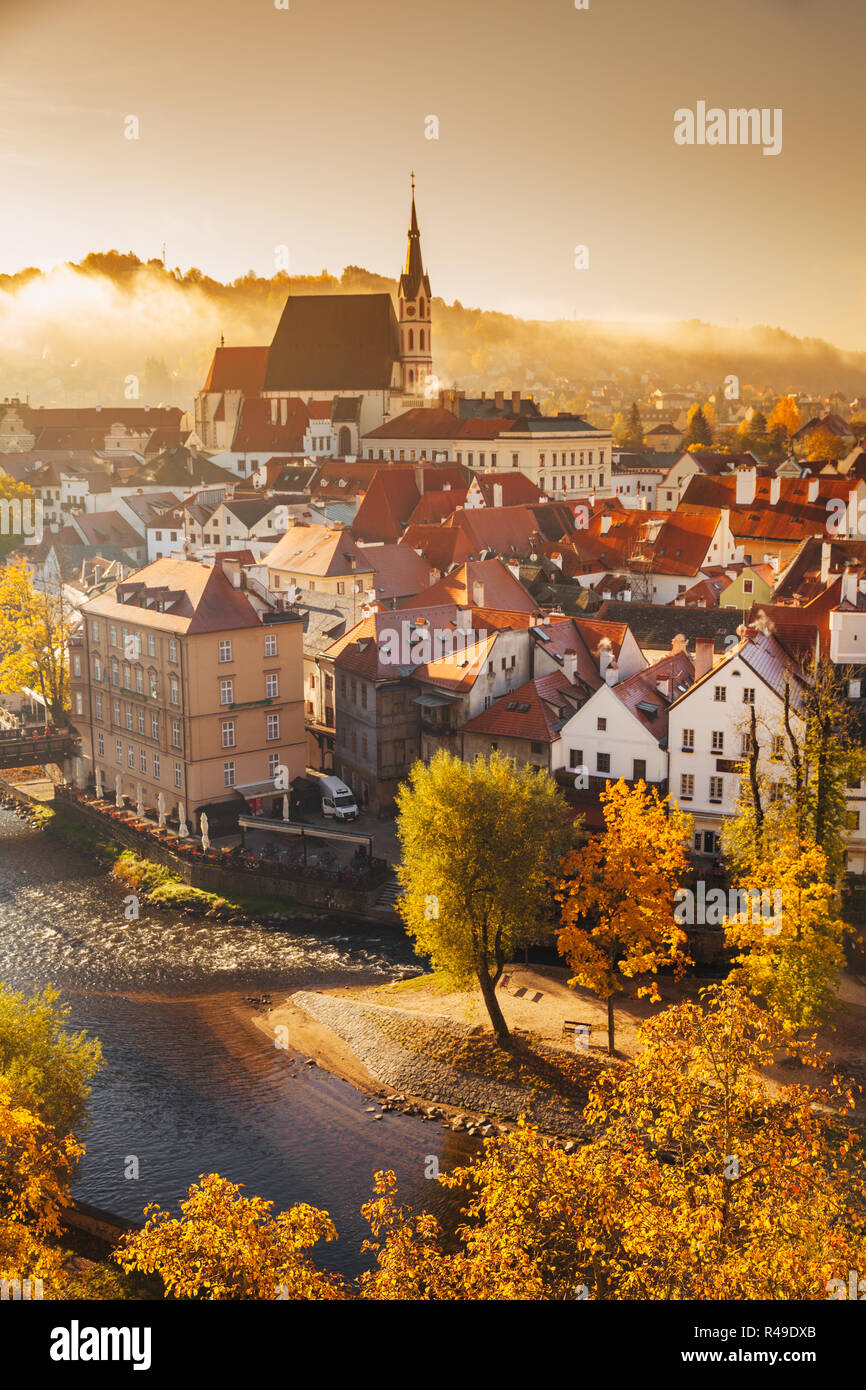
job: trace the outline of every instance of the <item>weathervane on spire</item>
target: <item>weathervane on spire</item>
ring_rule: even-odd
[[[410,177],[411,179],[411,189],[414,195],[415,185],[415,178],[414,171],[411,171]]]

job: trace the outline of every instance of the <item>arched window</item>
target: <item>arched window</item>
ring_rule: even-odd
[[[414,351],[414,334],[412,329],[409,329],[408,334],[408,347],[409,351]]]
[[[410,388],[414,386],[414,371],[410,368],[408,379]]]
[[[425,300],[422,296],[419,300],[419,316],[423,318],[425,316],[426,306]]]
[[[424,330],[419,330],[419,350],[423,351],[425,347],[425,337]]]

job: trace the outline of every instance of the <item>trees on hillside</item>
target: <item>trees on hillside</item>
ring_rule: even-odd
[[[650,982],[639,987],[637,993],[659,1000],[654,977],[660,968],[668,965],[678,971],[686,965],[685,933],[674,923],[673,896],[689,871],[685,847],[690,837],[690,818],[641,781],[630,789],[622,779],[600,793],[606,830],[566,857],[560,891],[563,921],[558,934],[559,948],[575,975],[570,983],[586,987],[607,1003],[609,1054],[615,1051],[614,999],[628,978],[650,976]]]
[[[504,1044],[510,1036],[495,993],[504,966],[517,948],[529,942],[546,926],[552,899],[552,882],[561,855],[571,844],[574,831],[558,788],[546,774],[530,767],[519,767],[496,752],[469,763],[440,750],[427,765],[416,763],[397,795],[397,830],[403,853],[396,873],[404,892],[398,907],[417,950],[458,983],[478,982],[496,1038]]]

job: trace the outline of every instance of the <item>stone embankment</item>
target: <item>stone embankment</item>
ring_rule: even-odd
[[[369,1073],[393,1093],[380,1108],[392,1108],[441,1119],[444,1113],[436,1105],[471,1112],[471,1116],[457,1114],[450,1121],[451,1127],[486,1136],[501,1131],[501,1120],[516,1121],[522,1116],[549,1135],[582,1137],[586,1132],[581,1116],[582,1105],[552,1093],[549,1088],[509,1082],[465,1068],[456,1060],[475,1030],[445,1016],[422,1017],[388,1006],[365,1004],[334,995],[301,991],[292,995],[292,1003],[343,1040]],[[434,1103],[424,1106],[410,1103],[409,1097]]]

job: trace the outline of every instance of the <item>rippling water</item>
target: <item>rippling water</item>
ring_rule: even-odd
[[[276,1003],[294,990],[393,979],[414,961],[410,946],[396,932],[347,932],[337,920],[314,932],[212,924],[143,906],[139,920],[124,920],[124,893],[83,855],[28,827],[0,807],[0,979],[21,989],[55,984],[70,1007],[73,1024],[102,1039],[106,1065],[94,1083],[84,1158],[75,1192],[82,1199],[134,1219],[148,1202],[174,1203],[201,1173],[217,1171],[283,1207],[301,1199],[330,1210],[342,1239],[316,1252],[325,1265],[351,1273],[362,1267],[360,1244],[368,1230],[358,1214],[376,1168],[394,1167],[405,1199],[451,1216],[450,1200],[424,1176],[425,1158],[434,1153],[445,1169],[474,1151],[474,1141],[418,1119],[391,1114],[376,1122],[365,1111],[368,1100],[345,1083],[271,1046],[242,1005],[247,994],[269,991]],[[139,1179],[124,1177],[131,1156],[138,1158]]]

